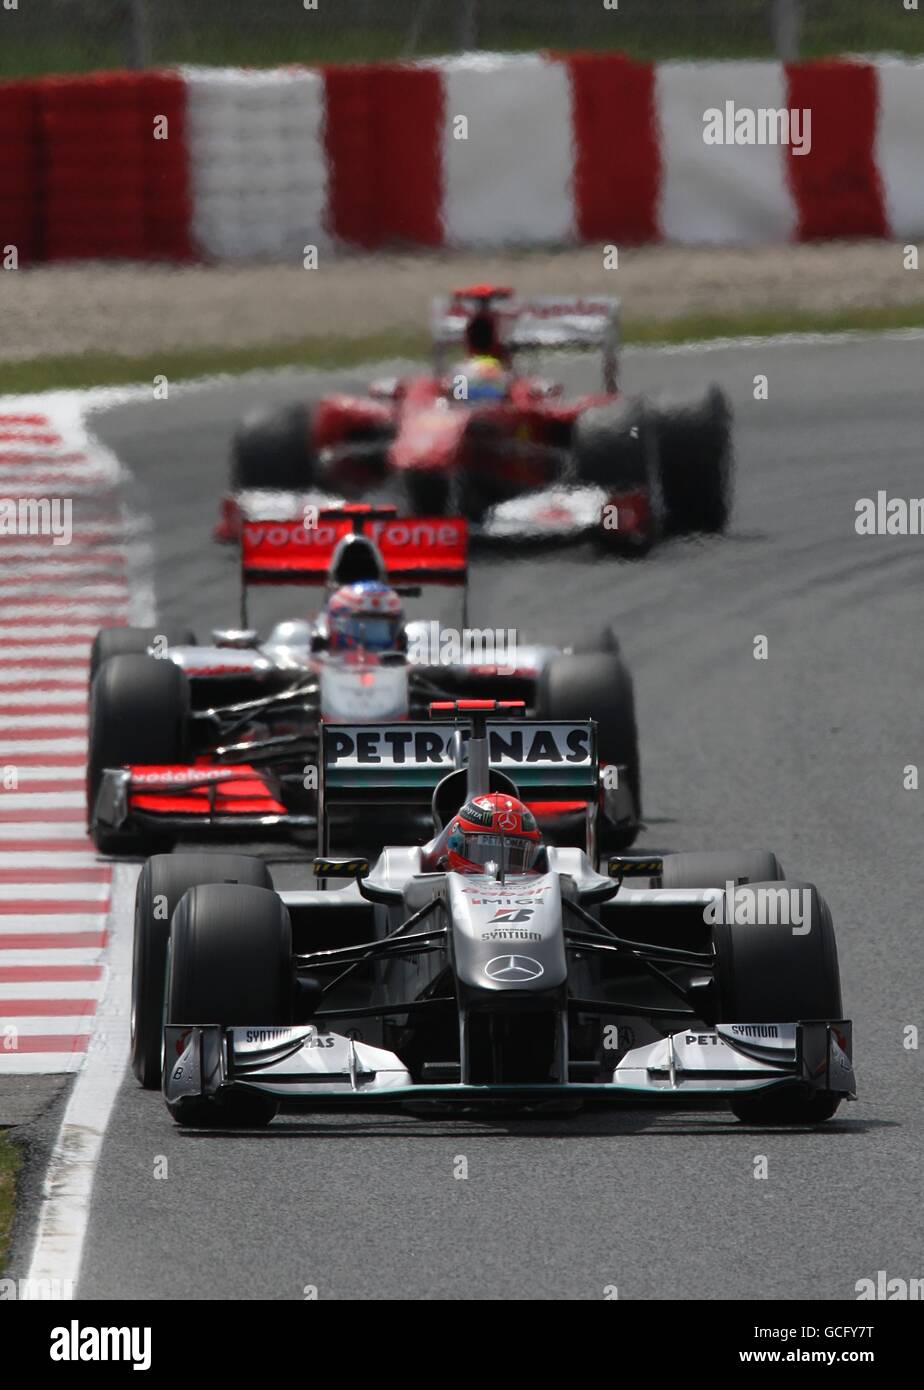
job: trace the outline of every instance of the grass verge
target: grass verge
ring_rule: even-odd
[[[252,370],[291,367],[343,369],[397,356],[423,360],[428,354],[428,339],[424,333],[388,332],[364,336],[318,336],[290,342],[256,347],[173,349],[137,356],[93,353],[0,363],[0,395],[152,382],[155,376],[164,375],[173,382],[221,374],[236,374]],[[785,309],[724,314],[695,314],[667,320],[623,320],[623,341],[627,344],[677,344],[714,338],[767,336],[779,333],[869,331],[924,327],[924,301],[916,304],[886,307],[846,308],[829,314]]]
[[[727,59],[775,57],[767,0],[734,0],[694,4],[689,0],[632,0],[606,11],[602,4],[552,3],[524,5],[521,0],[495,0],[472,8],[476,21],[474,37],[462,20],[462,6],[406,0],[373,6],[368,0],[340,0],[339,6],[320,4],[315,15],[296,4],[255,6],[247,0],[223,0],[223,4],[183,4],[173,0],[146,0],[145,50],[154,65],[183,63],[252,66],[298,63],[363,62],[449,54],[472,42],[488,51],[619,49],[637,58]],[[131,15],[137,7],[109,2],[73,4],[73,0],[46,0],[43,5],[0,6],[3,40],[0,50],[0,74],[13,76],[119,67],[126,61]],[[852,52],[920,52],[924,41],[915,16],[898,0],[864,0],[849,4],[821,0],[803,6],[800,50],[804,58]]]
[[[0,1271],[4,1268],[11,1237],[17,1174],[21,1160],[21,1152],[6,1133],[0,1132]]]

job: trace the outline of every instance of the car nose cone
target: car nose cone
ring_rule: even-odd
[[[544,968],[540,962],[530,957],[519,955],[506,955],[493,958],[484,965],[484,973],[491,980],[506,984],[526,983],[539,978],[544,972]]]

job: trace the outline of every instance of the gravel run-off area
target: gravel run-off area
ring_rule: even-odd
[[[426,325],[430,297],[453,286],[486,281],[512,285],[521,294],[589,292],[618,294],[626,319],[657,321],[699,314],[731,315],[780,309],[829,314],[839,310],[924,303],[924,272],[906,268],[906,247],[889,241],[815,243],[774,247],[651,247],[620,250],[617,269],[605,269],[602,245],[559,251],[337,255],[322,250],[316,270],[289,265],[63,264],[2,273],[3,332],[0,336],[0,362],[90,352],[136,355],[174,348],[254,347],[327,334],[361,336],[392,330],[418,330]]]

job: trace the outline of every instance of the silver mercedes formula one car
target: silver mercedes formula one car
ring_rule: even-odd
[[[813,885],[786,882],[774,854],[691,854],[609,859],[602,874],[595,863],[596,775],[595,725],[499,717],[500,711],[439,708],[432,723],[322,730],[324,789],[318,878],[350,877],[348,886],[276,893],[263,862],[234,855],[156,856],[138,881],[132,1017],[133,1065],[142,1085],[162,1085],[168,1109],[180,1124],[196,1126],[266,1124],[280,1107],[308,1111],[331,1104],[573,1106],[604,1102],[728,1102],[739,1119],[760,1123],[816,1123],[854,1094],[850,1023],[844,1020],[831,911]],[[328,840],[339,811],[371,800],[383,809],[425,796],[431,800],[434,838],[422,846],[387,847],[374,863],[331,858]],[[586,800],[586,847],[546,846],[531,821],[528,860],[515,856],[503,827],[522,825],[529,814],[519,799],[565,795]],[[497,802],[524,813],[503,812],[473,850],[456,832],[466,818],[489,825]]]

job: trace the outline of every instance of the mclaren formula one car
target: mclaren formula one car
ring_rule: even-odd
[[[435,739],[427,740],[427,725],[405,725],[401,742],[388,740],[394,729],[368,729],[365,748],[356,729],[329,725],[322,730],[325,846],[335,810],[371,798],[381,807],[428,795],[441,768],[431,757],[449,724],[455,764],[432,790],[432,839],[425,845],[387,847],[373,863],[320,856],[314,870],[324,880],[348,876],[349,886],[276,893],[263,861],[236,856],[155,856],[138,882],[132,1009],[134,1070],[143,1085],[161,1085],[175,1120],[193,1126],[265,1123],[278,1111],[348,1104],[574,1106],[587,1102],[728,1102],[739,1119],[760,1123],[813,1123],[827,1119],[854,1090],[850,1023],[844,1019],[831,911],[814,886],[786,882],[773,854],[677,854],[652,859],[613,857],[604,875],[595,868],[596,776],[593,723],[521,721],[494,713],[437,709]],[[532,832],[527,859],[513,830],[525,830],[524,818],[480,807],[520,807],[550,780],[570,782],[570,798],[586,800],[585,846],[556,847]],[[787,925],[780,907],[795,896],[804,902],[797,926]],[[507,753],[518,741],[534,748],[533,760],[513,765]],[[476,836],[480,821],[512,832]],[[473,833],[459,840],[457,829],[473,817]],[[742,894],[757,912],[742,915]]]
[[[334,393],[310,409],[303,403],[253,415],[243,422],[234,440],[230,491],[223,501],[217,536],[233,538],[244,520],[298,514],[316,500],[360,496],[388,481],[413,511],[464,515],[482,536],[501,538],[567,537],[591,533],[620,550],[644,549],[664,533],[722,532],[731,506],[732,472],[729,405],[719,387],[711,386],[702,398],[670,403],[621,396],[617,389],[618,303],[606,297],[558,297],[514,301],[507,288],[476,284],[435,302],[433,313],[434,364],[430,374],[374,382],[367,397]],[[556,348],[599,349],[603,360],[603,390],[569,397],[560,384],[513,370],[523,351]],[[454,364],[448,360],[453,349],[468,355]]]
[[[626,848],[637,835],[641,814],[639,757],[632,680],[609,629],[563,652],[556,647],[499,640],[491,630],[468,627],[466,614],[467,528],[463,520],[442,518],[397,519],[393,510],[359,506],[319,513],[307,527],[302,520],[247,524],[241,533],[242,601],[241,628],[214,632],[211,644],[197,645],[191,632],[118,627],[101,630],[91,653],[87,793],[88,824],[97,848],[106,853],[146,854],[191,836],[313,840],[318,823],[318,729],[326,721],[370,722],[419,718],[432,701],[465,698],[524,700],[530,712],[545,718],[592,718],[599,722],[601,845]],[[307,584],[333,590],[377,581],[414,596],[428,583],[457,585],[462,595],[461,627],[445,630],[436,622],[404,622],[391,651],[333,651],[325,615],[279,623],[263,638],[247,626],[247,591],[255,584]],[[548,803],[538,814],[561,835],[575,809]],[[380,811],[369,811],[366,844],[381,844]],[[391,832],[417,834],[418,825],[410,823]]]

